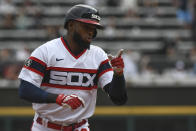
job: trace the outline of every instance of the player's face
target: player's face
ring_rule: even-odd
[[[89,49],[91,41],[92,41],[95,30],[96,32],[96,27],[95,25],[91,25],[80,22],[76,22],[76,26],[74,27],[76,27],[73,33],[73,38],[78,45],[82,48],[87,49],[87,48]]]

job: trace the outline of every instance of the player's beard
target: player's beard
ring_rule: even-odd
[[[78,45],[82,50],[87,49],[91,48],[90,47],[90,42],[84,41],[81,36],[80,34],[75,31],[73,34],[73,40],[77,43],[75,44],[79,44]]]

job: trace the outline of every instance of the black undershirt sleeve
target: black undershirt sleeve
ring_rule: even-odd
[[[21,81],[19,89],[19,94],[20,98],[28,101],[34,103],[56,103],[56,99],[58,95],[56,94],[49,93],[36,86],[29,82],[22,80]]]
[[[126,87],[124,75],[119,76],[117,75],[113,75],[113,77],[112,82],[108,84],[105,86],[104,87],[105,92],[109,95],[113,103],[117,105],[121,105],[125,104],[128,98],[127,96]]]

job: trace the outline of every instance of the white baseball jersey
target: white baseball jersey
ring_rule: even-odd
[[[111,67],[106,53],[100,48],[96,46],[91,45],[90,48],[85,50],[80,54],[76,56],[70,51],[65,40],[61,37],[50,41],[42,45],[34,50],[22,69],[19,78],[29,82],[46,91],[51,93],[68,95],[75,94],[81,97],[85,101],[85,105],[83,108],[82,106],[74,110],[60,106],[55,103],[48,104],[48,103],[39,104],[41,103],[33,103],[33,108],[37,114],[34,116],[38,116],[45,118],[50,121],[59,124],[69,124],[73,123],[78,122],[78,120],[86,119],[93,115],[95,108],[96,103],[97,89],[98,85],[103,88],[107,84],[112,81],[113,71]]]

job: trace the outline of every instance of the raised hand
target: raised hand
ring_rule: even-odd
[[[124,50],[122,49],[120,50],[119,50],[116,56],[113,56],[109,54],[108,57],[109,59],[115,74],[120,75],[124,74],[123,73],[124,66],[124,62],[121,56]]]

